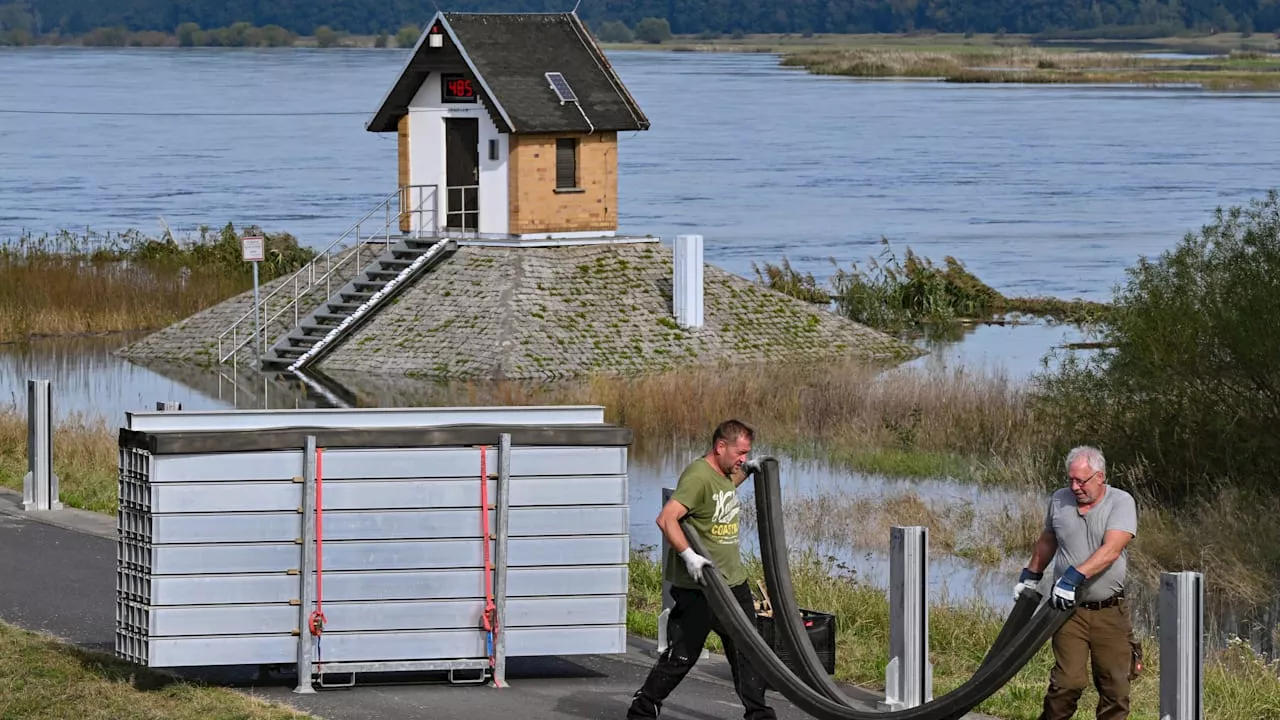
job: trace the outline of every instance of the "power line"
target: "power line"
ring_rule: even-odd
[[[15,109],[0,109],[0,113],[7,114],[42,115],[85,116],[163,117],[301,117],[324,116],[368,116],[370,112],[265,112],[253,113],[231,112],[135,112],[101,111],[45,110]]]

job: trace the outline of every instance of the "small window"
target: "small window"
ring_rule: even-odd
[[[570,138],[561,138],[556,140],[556,189],[572,189],[578,187],[577,178],[577,150],[578,140]]]

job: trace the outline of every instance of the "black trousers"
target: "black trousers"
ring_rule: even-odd
[[[710,631],[715,631],[722,641],[732,673],[736,691],[745,709],[744,720],[775,720],[776,712],[765,704],[765,681],[751,666],[745,655],[738,651],[728,631],[728,625],[715,616],[704,593],[700,590],[671,587],[671,594],[675,602],[668,617],[667,632],[669,646],[659,657],[640,690],[636,692],[627,714],[629,720],[652,719],[659,716],[663,702],[695,665]],[[748,617],[755,618],[754,601],[748,585],[743,583],[731,589]]]

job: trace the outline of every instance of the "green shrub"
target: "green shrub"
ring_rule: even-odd
[[[416,25],[410,24],[406,24],[399,29],[395,36],[395,41],[398,48],[412,48],[416,43],[422,31]]]
[[[1120,468],[1139,469],[1152,496],[1168,502],[1194,499],[1213,492],[1217,483],[1231,483],[1245,489],[1273,490],[1275,469],[1280,459],[1280,308],[1280,207],[1275,189],[1263,200],[1215,213],[1215,221],[1152,261],[1144,258],[1127,271],[1127,284],[1118,289],[1110,322],[1101,332],[1106,347],[1087,360],[1067,356],[1056,371],[1043,375],[1038,411],[1059,428],[1062,448],[1079,441],[1099,445]]]
[[[632,31],[625,23],[615,20],[603,22],[600,27],[597,33],[597,37],[601,42],[612,43],[629,43],[634,41],[634,35]]]
[[[640,41],[653,44],[659,44],[672,38],[672,34],[668,20],[664,18],[647,17],[636,23],[634,30],[634,36]]]

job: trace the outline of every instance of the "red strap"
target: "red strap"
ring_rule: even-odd
[[[496,611],[492,587],[492,566],[490,554],[489,508],[488,493],[487,446],[482,445],[480,449],[481,455],[481,495],[482,539],[486,596],[486,601],[482,615],[482,627],[495,638],[498,631],[495,615]],[[494,644],[490,638],[488,659],[490,667],[495,666]]]
[[[322,611],[322,561],[323,531],[322,458],[323,448],[316,448],[316,610],[310,614],[308,624],[310,632],[317,637],[323,632],[325,617]]]

